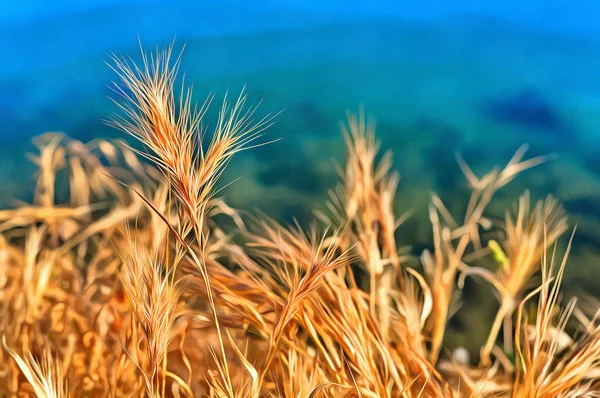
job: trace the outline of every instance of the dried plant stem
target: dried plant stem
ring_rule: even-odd
[[[480,354],[480,359],[482,366],[489,366],[491,362],[491,355],[497,340],[497,338],[503,323],[507,325],[507,320],[509,320],[515,307],[513,300],[506,298],[501,301],[500,307],[496,314],[487,339],[485,344],[482,348]]]
[[[434,321],[433,330],[431,334],[431,348],[429,352],[429,360],[433,363],[437,362],[444,338],[446,329],[446,323],[448,318],[449,308],[446,303],[450,302],[451,289],[432,289],[432,293],[434,301],[433,310],[436,314]],[[446,321],[442,323],[445,318]]]
[[[440,281],[432,285],[433,303],[435,316],[432,321],[431,348],[429,355],[429,360],[433,363],[437,362],[441,349],[446,331],[452,296],[455,286],[455,281],[459,265],[470,241],[469,235],[465,234],[460,239],[455,252],[451,255],[448,268],[444,270],[440,267],[436,267],[435,272],[437,275],[434,280]]]
[[[383,271],[377,278],[377,294],[376,298],[377,308],[377,316],[381,326],[381,333],[384,338],[388,337],[390,326],[390,311],[392,287],[396,273],[391,265],[383,267]]]

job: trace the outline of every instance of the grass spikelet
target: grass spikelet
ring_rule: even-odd
[[[572,235],[567,248],[567,252],[556,271],[553,259],[549,260],[545,255],[542,273],[542,284],[523,301],[518,310],[516,333],[516,346],[519,362],[512,398],[537,397],[541,398],[560,397],[593,396],[600,393],[600,385],[598,385],[598,367],[600,363],[600,330],[594,321],[588,325],[576,344],[561,344],[569,318],[573,313],[575,302],[571,301],[563,311],[558,310],[559,300],[559,290],[564,276],[564,272],[573,237]],[[523,306],[535,294],[539,294],[539,301],[537,307],[537,316],[531,325],[523,312]],[[578,395],[584,393],[588,395]]]
[[[225,96],[213,134],[206,150],[203,145],[202,120],[213,97],[208,98],[200,108],[193,107],[191,90],[185,91],[177,101],[174,92],[175,79],[180,65],[179,57],[171,65],[172,47],[165,51],[159,51],[153,55],[142,54],[142,68],[124,59],[113,57],[114,69],[121,79],[123,85],[116,85],[116,90],[127,102],[117,102],[124,112],[125,117],[117,117],[110,123],[141,141],[149,151],[140,153],[158,166],[170,181],[185,210],[194,223],[201,223],[209,200],[214,193],[215,185],[225,166],[236,153],[252,146],[274,119],[270,114],[255,121],[256,106],[245,109],[246,97],[243,92],[234,103],[230,104]]]
[[[336,223],[349,226],[343,239],[348,248],[350,243],[360,257],[369,277],[369,287],[371,312],[376,313],[384,334],[386,334],[390,326],[389,312],[391,291],[394,279],[403,276],[400,272],[401,259],[395,238],[396,229],[406,218],[408,213],[400,217],[395,217],[394,206],[395,195],[399,180],[399,174],[391,171],[391,153],[387,153],[377,162],[379,144],[375,138],[375,123],[371,120],[367,120],[362,109],[358,115],[348,114],[347,123],[342,128],[346,143],[347,157],[345,170],[341,173],[343,177],[343,185],[330,194],[332,200],[329,206]],[[328,223],[328,217],[322,216]]]
[[[29,384],[38,398],[65,398],[69,397],[68,388],[64,378],[60,361],[52,355],[48,349],[44,350],[43,354],[40,360],[36,359],[31,352],[27,352],[22,356],[6,345],[6,339],[4,335],[3,340],[4,347],[17,364]]]
[[[174,332],[174,326],[177,316],[177,309],[183,286],[174,282],[167,268],[157,254],[149,255],[144,248],[138,245],[130,238],[132,247],[130,251],[132,255],[131,259],[127,259],[121,277],[123,287],[132,308],[133,315],[139,326],[146,343],[145,351],[147,370],[143,364],[137,363],[144,371],[147,395],[151,397],[159,397],[164,396],[164,384],[166,380],[167,356],[168,348],[175,337]]]
[[[183,208],[189,219],[190,227],[200,248],[206,245],[205,217],[215,191],[215,185],[225,166],[234,154],[250,146],[273,120],[269,115],[255,123],[253,116],[256,109],[243,110],[247,98],[242,94],[232,107],[225,98],[214,133],[206,151],[203,150],[201,123],[210,99],[198,110],[192,108],[191,91],[180,97],[178,109],[173,91],[174,81],[178,69],[179,57],[174,65],[170,65],[172,48],[152,56],[142,55],[143,69],[114,57],[115,69],[124,83],[124,87],[117,86],[117,91],[121,93],[128,102],[122,108],[128,118],[117,119],[113,124],[141,141],[151,152],[143,154],[156,165],[168,179]],[[221,337],[221,332],[202,251],[199,256],[193,256],[206,286],[216,328]],[[220,336],[221,354],[225,356],[222,340]],[[228,373],[227,362],[223,365]]]

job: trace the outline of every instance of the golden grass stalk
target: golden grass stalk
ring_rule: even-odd
[[[68,386],[64,377],[61,364],[52,354],[49,349],[44,350],[42,358],[38,360],[33,356],[31,352],[27,352],[22,356],[6,345],[6,337],[3,335],[3,341],[4,347],[17,364],[19,368],[31,386],[35,394],[39,398],[65,398],[69,397]]]
[[[481,276],[491,283],[497,291],[500,297],[500,308],[497,313],[486,343],[481,352],[481,360],[483,364],[489,364],[492,351],[503,322],[510,336],[511,330],[510,322],[514,310],[527,283],[533,274],[539,270],[541,261],[547,249],[556,242],[561,235],[567,230],[567,222],[563,210],[555,199],[551,197],[537,203],[534,209],[530,211],[530,195],[527,191],[519,200],[518,211],[515,218],[507,212],[505,228],[506,238],[503,243],[504,251],[494,240],[490,241],[489,245],[499,265],[497,272],[494,274],[482,268],[473,267],[465,270],[465,274],[475,274]],[[506,341],[509,349],[511,343]]]
[[[542,284],[525,298],[518,309],[515,343],[519,363],[512,394],[513,398],[535,397],[539,398],[562,397],[572,397],[577,396],[593,374],[600,360],[600,346],[598,342],[598,329],[590,328],[577,344],[564,346],[561,342],[565,328],[574,308],[574,302],[571,302],[563,312],[558,311],[559,290],[564,276],[564,272],[573,237],[572,235],[564,258],[555,272],[554,257],[549,261],[545,254],[542,269]],[[524,304],[537,294],[539,295],[536,320],[531,325],[524,313]]]
[[[267,116],[255,123],[253,119],[255,108],[244,111],[246,97],[241,95],[232,107],[225,98],[213,136],[205,153],[202,145],[200,125],[210,99],[198,110],[192,109],[191,90],[180,97],[179,108],[175,108],[175,97],[173,92],[174,80],[178,70],[179,58],[171,68],[170,63],[172,48],[149,57],[143,54],[143,69],[114,57],[115,69],[125,86],[116,88],[128,101],[122,108],[129,119],[117,119],[113,124],[141,141],[151,152],[143,154],[156,165],[168,179],[190,221],[198,245],[203,248],[206,242],[205,218],[218,178],[233,155],[251,146],[273,119]],[[216,308],[202,251],[199,256],[191,253],[205,283],[221,348],[221,352],[225,372],[229,374]],[[186,235],[185,231],[179,239]]]
[[[460,166],[472,190],[462,225],[455,220],[442,201],[437,195],[432,194],[432,202],[429,208],[429,215],[433,230],[434,252],[424,251],[421,258],[427,280],[433,294],[433,310],[428,322],[428,328],[432,345],[430,357],[431,361],[435,363],[438,357],[443,341],[446,327],[451,311],[455,296],[456,277],[459,270],[464,269],[464,259],[470,248],[476,251],[481,249],[480,229],[486,230],[492,227],[491,222],[484,214],[485,210],[496,192],[514,179],[519,173],[543,163],[548,158],[538,157],[527,160],[522,160],[528,147],[522,146],[502,170],[493,170],[479,179],[461,157],[457,158]]]
[[[138,152],[153,162],[171,182],[175,192],[192,221],[201,225],[210,199],[214,193],[215,185],[227,164],[236,153],[253,146],[273,120],[271,114],[255,121],[256,106],[245,109],[246,97],[243,92],[234,103],[230,104],[225,96],[211,140],[206,150],[203,145],[202,120],[212,100],[210,96],[198,110],[192,106],[191,90],[187,90],[177,101],[174,92],[175,78],[179,69],[180,57],[171,66],[172,46],[168,50],[151,55],[142,54],[143,69],[119,57],[113,57],[114,67],[123,84],[116,86],[116,91],[126,99],[125,103],[117,102],[127,116],[115,118],[111,124],[138,139],[150,152]]]
[[[342,237],[346,247],[353,246],[369,276],[370,311],[377,316],[382,329],[381,333],[386,336],[390,327],[390,311],[392,290],[396,278],[401,278],[401,259],[395,237],[396,230],[408,216],[408,213],[398,217],[394,214],[395,195],[399,181],[399,174],[391,171],[391,153],[387,153],[378,161],[379,144],[375,139],[375,123],[365,117],[362,108],[358,115],[348,114],[347,124],[342,127],[347,149],[346,169],[342,172],[343,184],[335,191],[330,192],[331,201],[329,207],[333,217],[332,221],[320,212],[321,219],[341,225],[348,225],[346,237]]]
[[[130,238],[132,247],[130,251],[132,258],[127,260],[122,272],[122,284],[136,321],[139,325],[146,342],[145,352],[148,370],[144,369],[147,395],[151,397],[163,397],[165,389],[168,347],[175,337],[175,330],[174,326],[177,315],[177,308],[183,287],[174,281],[158,253],[152,255]],[[137,365],[143,367],[142,363]],[[169,269],[174,270],[175,266]]]

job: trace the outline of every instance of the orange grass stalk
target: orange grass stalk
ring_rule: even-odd
[[[450,316],[455,291],[456,279],[459,270],[465,269],[464,259],[470,247],[477,251],[481,249],[480,228],[487,229],[491,228],[491,222],[484,214],[485,210],[498,190],[510,182],[520,173],[545,162],[547,157],[537,157],[527,160],[522,160],[527,150],[527,146],[522,146],[514,155],[505,167],[500,170],[495,169],[479,179],[461,157],[457,158],[460,166],[471,188],[472,192],[462,224],[457,222],[437,195],[433,194],[429,212],[430,219],[433,229],[434,252],[424,251],[421,258],[427,280],[430,286],[433,298],[433,309],[428,321],[428,326],[431,342],[430,361],[436,362],[442,345],[448,320]]]
[[[191,90],[181,96],[176,109],[173,88],[180,57],[171,68],[170,63],[172,48],[149,57],[143,53],[143,69],[114,57],[115,69],[125,86],[116,88],[129,102],[121,107],[129,119],[117,118],[113,124],[140,140],[151,152],[143,154],[155,163],[169,180],[187,215],[200,249],[206,244],[205,218],[216,183],[224,168],[234,154],[251,146],[254,141],[260,137],[262,132],[272,122],[272,117],[267,116],[257,122],[253,119],[255,108],[244,111],[246,97],[242,95],[232,107],[225,98],[214,133],[206,151],[202,148],[200,125],[210,99],[198,110],[192,109]],[[202,251],[199,257],[190,251],[205,283],[221,348],[221,353],[225,374],[229,373],[223,341],[213,295]]]
[[[31,386],[35,394],[39,398],[69,398],[68,385],[64,377],[60,361],[54,358],[52,354],[48,348],[44,350],[42,358],[39,360],[34,357],[31,352],[27,352],[23,357],[12,349],[6,346],[6,338],[3,336],[3,343],[5,348],[17,364]]]
[[[567,257],[572,245],[573,236],[572,234],[566,252],[557,270],[555,268],[554,253],[551,260],[544,253],[542,269],[542,283],[540,287],[528,295],[519,307],[518,311],[515,341],[518,363],[517,372],[511,398],[549,398],[554,397],[569,398],[598,396],[600,392],[600,327],[596,324],[598,319],[593,319],[585,328],[582,335],[573,343],[564,332],[575,307],[575,300],[570,301],[563,312],[558,310],[560,287],[563,280]],[[525,303],[538,294],[537,315],[533,323],[528,320],[523,308]]]
[[[320,218],[328,223],[335,223],[343,226],[347,225],[345,236],[341,237],[347,248],[352,245],[369,276],[370,311],[379,319],[382,335],[387,336],[390,326],[390,312],[392,289],[397,279],[402,279],[401,260],[395,237],[396,230],[408,217],[408,213],[398,217],[394,214],[395,196],[400,177],[398,173],[392,171],[391,152],[385,153],[381,160],[377,159],[380,144],[375,140],[375,124],[373,120],[367,120],[362,108],[358,115],[347,114],[347,124],[341,125],[346,144],[347,156],[345,171],[340,171],[344,183],[335,191],[330,192],[329,208],[334,220],[319,212]]]
[[[122,284],[132,309],[135,319],[138,323],[146,341],[145,353],[148,364],[148,370],[144,372],[147,394],[151,397],[163,397],[165,391],[167,360],[167,349],[175,337],[175,332],[176,311],[183,288],[182,284],[174,282],[158,252],[153,255],[148,253],[145,248],[135,242],[133,238],[129,238],[131,247],[131,258],[126,260],[126,264],[122,272]],[[176,267],[171,267],[171,273]]]
[[[486,279],[497,291],[500,297],[500,308],[497,313],[488,338],[481,352],[481,360],[483,364],[489,365],[492,351],[503,321],[506,328],[506,333],[510,335],[512,314],[520,298],[519,296],[526,286],[532,275],[540,269],[540,264],[548,248],[555,243],[558,239],[567,229],[567,223],[563,210],[555,199],[551,197],[537,203],[534,209],[530,211],[530,195],[527,191],[519,200],[518,211],[515,218],[507,212],[505,226],[506,238],[503,242],[504,251],[495,241],[490,241],[489,245],[499,266],[495,274],[483,268],[472,267],[465,270],[464,275],[469,274],[478,275]]]

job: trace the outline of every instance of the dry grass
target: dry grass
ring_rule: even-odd
[[[114,66],[122,81],[117,87],[124,116],[113,123],[144,144],[145,152],[100,140],[86,144],[52,133],[36,140],[40,153],[32,158],[39,168],[33,203],[0,211],[0,332],[4,343],[0,353],[0,396],[76,397],[80,396],[221,397],[500,397],[600,397],[600,330],[597,303],[582,308],[572,301],[561,307],[559,289],[567,259],[555,268],[556,243],[569,228],[561,207],[552,197],[532,207],[526,192],[503,224],[492,222],[485,212],[495,193],[525,170],[545,162],[545,158],[524,159],[524,147],[504,167],[478,178],[462,159],[458,159],[473,193],[459,222],[435,194],[429,208],[434,248],[421,254],[419,267],[410,268],[397,240],[397,229],[407,216],[395,214],[395,196],[400,177],[391,171],[391,155],[379,156],[373,126],[361,112],[344,126],[348,156],[339,187],[332,191],[329,205],[309,227],[285,226],[263,216],[244,218],[217,196],[217,181],[234,154],[264,142],[259,139],[273,117],[254,118],[256,107],[246,108],[244,95],[230,105],[226,99],[210,134],[203,126],[207,105],[194,109],[189,91],[177,99],[173,91],[179,61],[170,66],[171,49],[144,58],[140,67],[115,57]],[[478,363],[449,354],[444,344],[448,322],[455,310],[463,279],[468,276],[488,281],[501,303]],[[68,181],[69,200],[58,204],[54,197],[60,181]],[[481,231],[494,231],[500,240],[483,239]]]

